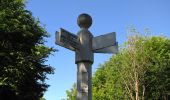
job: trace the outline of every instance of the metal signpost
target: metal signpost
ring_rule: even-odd
[[[61,28],[59,32],[56,32],[56,44],[71,50],[74,51],[75,51],[76,55],[75,62],[77,65],[77,95],[76,99],[79,100],[92,100],[92,86],[91,82],[92,74],[92,70],[91,65],[93,64],[94,54],[92,53],[117,53],[118,51],[118,44],[116,41],[116,35],[114,32],[108,34],[95,37],[93,37],[93,36],[88,29],[92,24],[92,17],[87,14],[82,14],[78,16],[77,22],[78,24],[81,29],[77,34],[78,35],[75,35]]]

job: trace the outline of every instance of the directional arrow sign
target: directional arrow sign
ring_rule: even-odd
[[[116,41],[116,36],[115,32],[110,33],[105,35],[98,36],[93,38],[92,42],[92,46],[94,53],[114,53],[118,51],[118,49]]]
[[[114,53],[114,54],[118,53],[118,42],[115,42],[117,43],[113,46],[106,47],[101,49],[97,49],[92,52],[96,53]]]
[[[59,32],[56,32],[56,39],[55,43],[66,48],[71,50],[74,51],[77,49],[78,49],[79,45],[78,38],[77,36],[61,28]]]

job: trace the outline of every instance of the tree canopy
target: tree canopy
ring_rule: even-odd
[[[3,91],[11,91],[18,99],[25,100],[39,100],[43,95],[49,85],[46,84],[45,81],[47,78],[46,74],[51,74],[53,73],[53,69],[50,65],[46,65],[45,62],[49,55],[54,51],[56,51],[52,48],[46,47],[44,44],[44,38],[49,36],[49,35],[41,25],[39,20],[33,17],[31,12],[25,9],[25,4],[24,0],[0,0],[0,92],[6,93]],[[0,94],[0,98],[4,97]],[[8,95],[8,93],[7,93],[3,95]]]
[[[120,99],[142,100],[153,100],[151,99],[157,100],[159,99],[164,100],[168,100],[168,99],[170,95],[170,79],[170,70],[169,72],[170,65],[170,39],[167,38],[162,36],[154,36],[150,37],[135,35],[129,37],[124,48],[120,51],[120,53],[114,56],[97,70],[93,78],[93,96],[94,100],[103,99],[111,100],[115,99],[122,100]]]
[[[128,39],[124,46],[120,49],[119,53],[113,56],[109,61],[102,65],[100,65],[93,76],[92,81],[92,90],[93,100],[148,100],[168,100],[170,97],[170,43],[170,39],[163,36],[143,36],[139,34],[135,31],[132,31],[136,34],[129,35]],[[72,90],[69,92],[67,92],[68,96],[68,100],[75,100],[75,98],[74,99],[70,99],[71,97],[75,97],[76,96],[74,95],[69,95]]]

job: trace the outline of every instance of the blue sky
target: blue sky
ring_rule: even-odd
[[[47,64],[49,64],[55,68],[55,75],[48,75],[49,80],[46,81],[50,86],[44,96],[48,100],[60,100],[66,96],[65,91],[71,88],[74,82],[76,82],[76,72],[75,57],[75,53],[69,50],[59,46],[55,45],[55,32],[59,30],[61,27],[75,34],[80,30],[77,24],[77,18],[79,14],[83,13],[87,13],[93,17],[93,23],[89,30],[90,30],[93,35],[96,36],[112,32],[116,32],[117,38],[117,42],[118,40],[120,46],[126,39],[126,33],[127,27],[133,25],[139,32],[143,33],[146,28],[149,28],[153,35],[164,35],[170,38],[170,0],[28,0],[26,5],[28,10],[30,10],[37,19],[38,17],[42,24],[45,25],[46,30],[50,33],[51,37],[47,39],[46,45],[50,47],[55,47],[53,48],[60,50],[48,58]],[[98,66],[108,60],[113,55],[107,54],[95,54],[93,67],[92,69],[94,73]]]

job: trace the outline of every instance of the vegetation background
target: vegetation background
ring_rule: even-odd
[[[46,47],[44,44],[44,37],[48,37],[49,35],[40,24],[39,20],[33,17],[31,12],[27,10],[25,10],[25,4],[24,0],[0,0],[0,100],[39,100],[47,89],[49,85],[44,82],[47,78],[46,74],[52,74],[54,69],[50,66],[45,64],[46,58],[54,51],[56,51],[52,48]]]
[[[164,36],[152,36],[148,34],[144,35],[146,36],[140,34],[135,28],[131,28],[128,35],[128,38],[124,45],[120,50],[118,54],[114,55],[113,56],[109,61],[104,64],[100,65],[99,67],[93,76],[92,82],[93,94],[93,100],[169,100],[170,98],[170,39]],[[67,100],[75,100],[76,96],[76,84],[74,84],[72,89],[66,91],[67,95]]]

